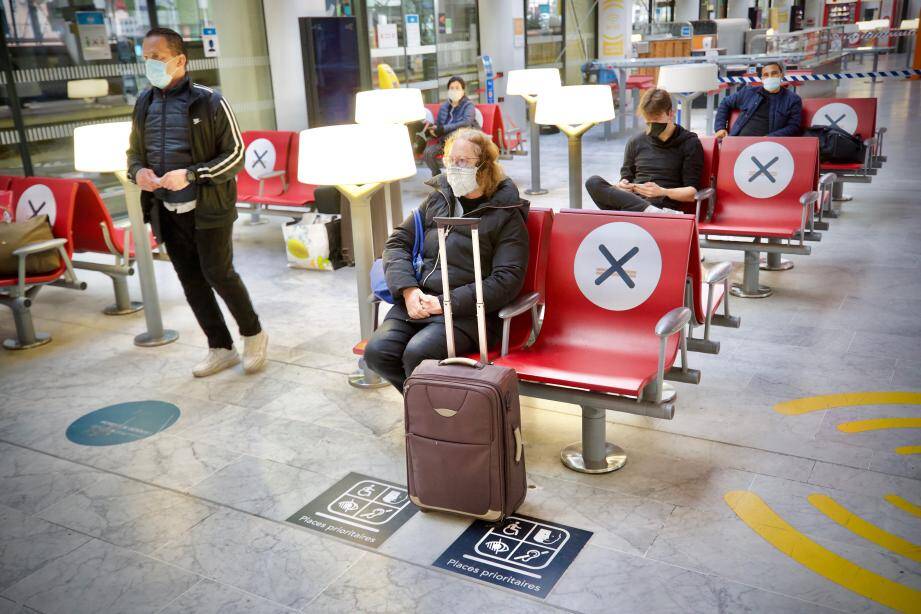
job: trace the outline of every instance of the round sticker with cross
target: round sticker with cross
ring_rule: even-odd
[[[265,138],[258,138],[251,142],[246,151],[245,156],[245,168],[247,172],[253,179],[258,180],[265,173],[273,171],[275,167],[276,157],[275,147],[271,141]]]
[[[47,185],[41,184],[37,184],[29,187],[22,193],[17,204],[15,215],[15,220],[19,222],[28,220],[38,215],[47,215],[50,223],[53,227],[56,217],[56,202],[52,191]]]
[[[662,256],[656,241],[648,231],[634,223],[616,222],[603,225],[590,232],[583,240],[577,251],[574,262],[574,274],[578,287],[587,299],[601,308],[614,311],[624,311],[632,309],[646,301],[658,285],[662,268]]]
[[[855,109],[846,103],[834,102],[822,106],[813,116],[811,126],[823,126],[836,127],[841,129],[852,135],[856,133],[858,125],[858,118]]]
[[[737,158],[734,167],[734,175],[735,183],[742,192],[754,198],[764,199],[773,197],[781,193],[790,183],[794,174],[794,162],[792,154],[785,146],[779,143],[770,141],[761,141],[745,148]]]

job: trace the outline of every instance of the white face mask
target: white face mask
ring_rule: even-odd
[[[451,101],[456,103],[463,98],[464,94],[463,90],[448,90],[448,97]]]
[[[477,168],[448,167],[445,170],[447,180],[455,196],[465,196],[478,188],[477,177]]]
[[[775,92],[779,90],[781,86],[781,78],[777,77],[769,77],[762,80],[764,89],[770,92]]]

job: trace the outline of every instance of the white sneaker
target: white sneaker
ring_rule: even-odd
[[[224,348],[210,348],[206,357],[193,368],[193,375],[196,377],[206,377],[217,373],[221,371],[234,366],[240,362],[240,357],[235,348],[228,349]]]
[[[245,373],[254,373],[264,368],[267,361],[267,349],[268,337],[264,330],[254,336],[243,336],[244,347],[243,354],[243,365]]]
[[[683,212],[676,210],[667,208],[663,208],[657,207],[653,205],[649,205],[644,209],[643,213],[656,213],[679,214],[683,214]]]

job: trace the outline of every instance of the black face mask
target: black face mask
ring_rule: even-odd
[[[667,122],[648,122],[647,125],[649,128],[648,134],[654,138],[658,138],[667,128],[668,124]]]

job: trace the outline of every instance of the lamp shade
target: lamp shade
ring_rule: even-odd
[[[299,140],[298,179],[304,183],[320,185],[359,185],[394,181],[412,176],[417,172],[407,128],[400,124],[376,124],[372,123],[331,126],[311,129],[300,132]]]
[[[127,152],[132,124],[128,122],[116,122],[77,127],[74,132],[74,168],[79,171],[100,173],[127,170]]]
[[[673,93],[705,92],[715,90],[719,88],[718,68],[716,64],[708,63],[669,65],[660,67],[658,77],[657,88]]]
[[[913,19],[904,19],[900,22],[899,29],[908,30],[914,30],[918,29],[919,25],[919,21],[918,17]]]
[[[67,82],[67,97],[70,99],[87,99],[103,97],[108,95],[109,91],[109,85],[107,79],[84,79],[82,80],[73,80]]]
[[[610,86],[605,85],[580,85],[560,87],[556,90],[545,91],[538,99],[535,117],[536,123],[544,125],[578,125],[588,123],[601,123],[614,118],[615,112]]]
[[[355,121],[360,124],[373,123],[408,123],[425,119],[425,110],[421,90],[414,88],[398,88],[363,91],[356,94]]]
[[[538,69],[526,69],[512,70],[507,73],[506,95],[538,95],[548,89],[560,89],[561,83],[559,68],[540,68]]]

